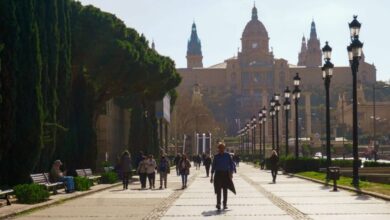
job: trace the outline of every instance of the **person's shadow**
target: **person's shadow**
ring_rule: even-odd
[[[202,212],[202,215],[206,217],[209,216],[215,216],[224,214],[230,211],[231,210],[213,210],[209,211],[206,211]]]

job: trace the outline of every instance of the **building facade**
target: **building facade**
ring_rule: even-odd
[[[222,62],[208,67],[203,67],[202,61],[203,57],[201,49],[201,44],[196,31],[196,25],[192,24],[191,36],[188,43],[187,56],[187,67],[177,69],[183,80],[178,89],[179,93],[189,93],[195,84],[199,85],[206,101],[211,109],[215,109],[214,114],[219,116],[218,120],[229,123],[232,132],[237,131],[244,123],[264,106],[268,108],[271,97],[276,93],[282,94],[286,86],[292,86],[292,79],[298,71],[301,78],[301,88],[304,92],[300,102],[304,105],[302,116],[305,127],[305,137],[313,134],[312,128],[311,111],[312,91],[323,87],[322,73],[321,71],[322,59],[321,44],[317,34],[315,22],[311,22],[310,36],[306,43],[306,37],[302,37],[301,50],[298,55],[298,62],[296,66],[283,59],[275,58],[273,52],[269,47],[269,35],[265,26],[259,19],[257,8],[253,7],[250,19],[244,28],[241,40],[241,49],[234,57],[228,58]],[[331,87],[344,87],[352,84],[352,74],[349,66],[336,66],[333,75]],[[363,56],[359,70],[359,81],[364,84],[373,84],[376,80],[376,70],[374,65],[366,63]],[[218,104],[229,110],[227,113],[212,105]],[[280,133],[284,135],[282,124],[285,120],[280,120]],[[280,118],[284,117],[281,111]],[[269,127],[265,130],[268,134]]]

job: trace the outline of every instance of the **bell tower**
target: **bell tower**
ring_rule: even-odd
[[[320,47],[320,42],[318,38],[317,37],[316,26],[314,20],[313,20],[311,24],[310,38],[309,39],[307,45],[307,46],[306,67],[317,67],[321,66],[322,62],[322,53]]]
[[[298,56],[298,66],[306,66],[306,62],[307,50],[307,46],[305,36],[302,37],[301,50]]]
[[[201,50],[201,42],[199,38],[198,38],[196,25],[195,22],[192,25],[191,36],[188,42],[187,47],[187,57],[186,55],[187,61],[187,68],[202,68],[203,66],[202,60],[203,58]]]

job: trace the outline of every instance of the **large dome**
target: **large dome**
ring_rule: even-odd
[[[257,11],[256,7],[253,7],[252,12],[252,18],[246,25],[243,32],[242,37],[243,38],[245,38],[260,37],[268,39],[268,34],[265,27],[262,22],[259,21],[257,15]]]

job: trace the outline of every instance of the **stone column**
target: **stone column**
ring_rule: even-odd
[[[306,133],[307,137],[311,137],[312,136],[311,125],[311,116],[312,118],[311,111],[311,93],[309,92],[304,92],[305,100],[305,113],[306,129]]]

